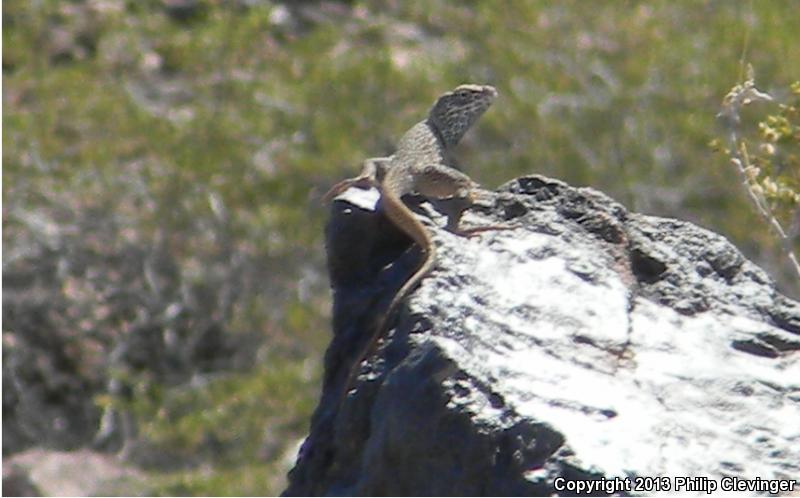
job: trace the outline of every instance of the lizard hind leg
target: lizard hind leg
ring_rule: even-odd
[[[368,187],[372,184],[369,178],[358,176],[359,177],[345,179],[337,183],[333,186],[321,197],[321,201],[325,204],[346,190],[354,186],[361,187]]]
[[[340,181],[328,190],[321,198],[322,202],[326,203],[346,190],[352,187],[367,188],[376,186],[382,180],[391,159],[390,157],[380,157],[378,158],[371,158],[364,161],[361,171],[358,176]]]

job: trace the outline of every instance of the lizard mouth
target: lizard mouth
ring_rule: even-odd
[[[497,96],[497,89],[491,85],[477,85],[469,83],[465,83],[456,87],[450,94],[455,94],[460,91],[473,92],[479,93],[493,98]]]
[[[461,90],[469,91],[478,92],[489,97],[493,99],[498,96],[498,92],[493,86],[489,85],[463,84],[460,85],[454,90],[451,93],[455,94]]]

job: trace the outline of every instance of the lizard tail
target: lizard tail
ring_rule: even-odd
[[[372,354],[391,319],[397,307],[411,290],[432,270],[435,260],[435,247],[428,232],[395,193],[381,187],[380,186],[384,211],[389,219],[400,228],[422,248],[424,261],[420,266],[396,293],[383,315],[378,325],[371,333],[371,337],[352,366],[345,383],[341,398],[341,402],[345,399],[360,369],[361,362]]]

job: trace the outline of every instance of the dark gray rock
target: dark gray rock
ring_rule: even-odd
[[[324,389],[308,437],[300,451],[285,495],[515,495],[576,494],[557,487],[566,481],[660,476],[675,492],[679,476],[706,476],[719,486],[724,475],[750,479],[797,479],[800,464],[800,304],[778,293],[770,276],[748,261],[725,238],[686,222],[631,213],[602,193],[538,176],[516,179],[489,196],[490,203],[466,212],[464,226],[505,223],[518,227],[513,230],[489,232],[467,239],[433,228],[438,254],[436,269],[404,302],[378,350],[364,362],[350,393],[340,404],[347,377],[391,297],[418,264],[420,252],[376,211],[377,192],[352,189],[335,201],[328,231],[328,258],[334,293],[334,337],[326,354]],[[426,202],[416,208],[442,227],[445,220]],[[593,494],[636,492],[602,487]]]

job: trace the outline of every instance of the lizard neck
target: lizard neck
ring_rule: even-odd
[[[422,122],[424,122],[432,135],[435,137],[441,151],[444,156],[448,155],[447,154],[448,150],[452,149],[452,147],[448,146],[442,133],[438,126],[432,121],[429,118]]]
[[[425,120],[416,124],[404,134],[398,142],[397,149],[392,159],[397,164],[405,165],[408,167],[447,163],[447,152],[441,134],[429,120]]]

